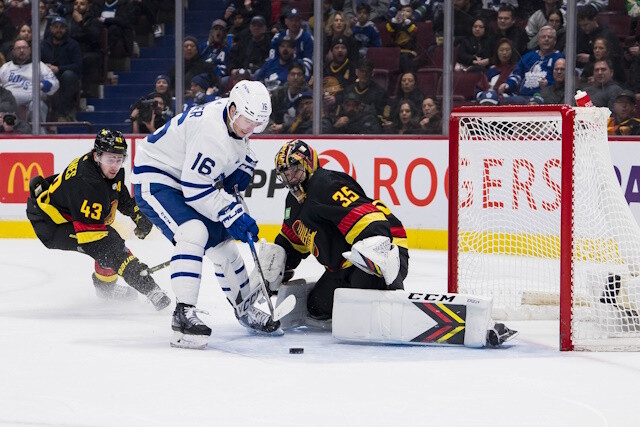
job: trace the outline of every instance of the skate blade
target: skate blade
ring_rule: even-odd
[[[517,336],[519,335],[519,333],[518,331],[510,330],[509,334],[505,337],[502,337],[503,341],[503,343],[511,340]]]
[[[205,349],[208,344],[209,335],[192,335],[184,334],[178,331],[174,331],[172,339],[170,342],[170,347],[193,349]]]
[[[267,336],[272,336],[272,337],[276,336],[280,336],[284,335],[284,332],[281,327],[272,332],[268,332],[260,330],[257,330],[249,327],[245,327],[250,333],[254,335]]]

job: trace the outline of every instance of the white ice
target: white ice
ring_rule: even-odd
[[[338,342],[327,332],[294,331],[276,339],[249,335],[237,322],[213,276],[213,269],[207,260],[198,306],[211,314],[202,317],[214,330],[205,351],[177,349],[169,347],[171,309],[158,313],[141,298],[126,304],[106,303],[96,298],[91,280],[93,260],[80,254],[48,250],[36,240],[0,240],[0,425],[33,426],[457,426],[627,426],[639,424],[640,358],[637,353],[605,353],[559,352],[558,347],[558,326],[556,321],[508,323],[522,333],[510,346],[496,350],[450,347],[359,345]],[[446,253],[412,250],[406,289],[446,291]],[[160,235],[145,241],[127,241],[133,252],[150,266],[168,259],[171,247]],[[299,268],[301,278],[318,276],[323,269],[310,259]],[[159,284],[171,294],[167,269],[154,274]],[[240,246],[248,266],[253,265],[247,245]],[[304,355],[289,355],[289,347],[304,347]]]

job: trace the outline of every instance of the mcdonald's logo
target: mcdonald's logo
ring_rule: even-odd
[[[21,153],[13,152],[11,153],[0,153],[0,202],[5,203],[25,203],[29,195],[29,182],[31,178],[37,175],[48,176],[53,174],[54,168],[54,157],[52,153]]]

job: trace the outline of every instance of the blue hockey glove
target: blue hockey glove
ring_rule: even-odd
[[[251,153],[248,153],[244,160],[232,174],[223,179],[223,186],[226,192],[230,194],[234,194],[234,186],[237,185],[239,191],[244,191],[250,183],[255,168],[257,164],[257,159],[253,158]]]
[[[245,243],[249,243],[249,238],[248,233],[252,234],[250,239],[257,243],[258,237],[259,229],[254,219],[245,212],[242,205],[236,202],[234,202],[218,213],[220,221],[221,221],[229,233],[234,239],[239,240]]]

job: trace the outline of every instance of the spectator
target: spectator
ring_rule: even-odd
[[[476,16],[479,16],[481,3],[469,0],[453,0],[454,10],[454,16],[453,20],[454,24],[454,45],[456,46],[466,37],[471,36],[471,29]],[[438,13],[434,20],[433,25],[434,32],[439,39],[443,36],[444,28],[444,13]]]
[[[282,37],[279,41],[278,49],[279,53],[277,56],[266,61],[264,65],[254,74],[254,80],[263,82],[269,91],[271,92],[284,83],[287,79],[287,75],[292,64],[296,62],[295,55],[295,44],[293,40],[288,37]]]
[[[97,5],[103,4],[98,20],[107,28],[108,34],[108,39],[109,55],[112,57],[131,57],[133,53],[133,43],[134,39],[133,24],[133,20],[135,16],[135,8],[133,4],[130,0],[96,0]]]
[[[309,92],[303,92],[295,101],[296,116],[290,125],[283,127],[283,134],[312,134],[312,124],[313,102],[312,94]]]
[[[141,134],[149,134],[153,133],[167,122],[169,118],[162,116],[165,109],[164,101],[160,94],[154,92],[136,101],[132,106],[130,118],[132,125],[132,133]]]
[[[332,125],[331,133],[338,134],[377,134],[381,133],[380,123],[376,115],[375,109],[370,105],[362,103],[359,96],[354,92],[346,92],[340,109],[336,115],[336,118]]]
[[[301,93],[308,90],[304,76],[304,66],[300,63],[294,62],[289,69],[286,83],[272,92],[271,96],[272,104],[272,110],[271,123],[269,129],[270,133],[281,133],[284,127],[289,126],[293,121],[297,115],[295,107],[296,102]]]
[[[455,67],[457,71],[484,71],[490,66],[490,59],[495,49],[495,39],[489,34],[490,30],[485,20],[481,18],[477,18],[474,22],[472,28],[472,36],[464,39],[458,47],[457,54],[457,63]]]
[[[348,25],[352,25],[356,23],[358,12],[358,7],[363,4],[366,4],[369,8],[370,20],[377,22],[384,22],[390,5],[390,0],[345,0],[342,10],[345,12],[346,21]]]
[[[590,61],[584,66],[581,79],[584,84],[593,84],[593,75],[595,62],[605,59],[610,58],[613,65],[613,78],[617,83],[622,84],[627,80],[623,66],[623,59],[619,57],[612,57],[608,47],[608,42],[606,38],[602,37],[599,37],[595,39],[593,46],[593,53],[590,58]]]
[[[212,64],[215,70],[215,75],[219,78],[227,76],[227,64],[231,51],[233,38],[227,35],[227,23],[221,19],[215,19],[212,23],[208,39],[205,43],[201,43],[199,47],[196,43],[202,59],[206,62]]]
[[[422,117],[419,124],[423,134],[435,134],[439,135],[442,134],[442,115],[440,106],[433,97],[426,97],[422,103]]]
[[[103,27],[101,23],[90,13],[89,0],[75,0],[71,17],[69,24],[69,36],[79,43],[82,54],[82,89],[87,95],[97,97],[97,85],[104,83],[104,69],[101,39],[101,34]]]
[[[386,25],[386,29],[394,40],[394,44],[400,48],[400,60],[399,67],[401,72],[413,71],[413,60],[417,57],[416,44],[417,26],[412,22],[413,12],[413,8],[409,5],[403,5],[396,16],[391,19]]]
[[[336,78],[341,88],[344,89],[354,83],[356,79],[355,69],[356,65],[349,60],[348,43],[344,37],[340,37],[332,40],[331,49],[332,58],[331,62],[325,64],[324,77],[332,77]]]
[[[399,87],[396,94],[396,102],[393,114],[394,115],[401,101],[407,100],[411,101],[412,105],[415,106],[422,105],[422,101],[424,100],[425,96],[417,86],[417,78],[414,72],[407,72],[400,75]],[[388,118],[391,107],[385,107],[385,112],[384,116]]]
[[[411,101],[407,100],[401,100],[398,105],[397,111],[394,115],[390,124],[385,127],[386,133],[403,135],[404,134],[416,134],[423,133],[419,122],[417,109]]]
[[[499,8],[497,16],[497,29],[496,38],[507,38],[512,41],[512,43],[521,57],[527,52],[528,37],[525,31],[521,27],[516,24],[515,13],[514,8],[509,5],[504,5]]]
[[[549,12],[547,21],[548,25],[556,30],[556,43],[555,48],[560,51],[564,53],[566,42],[566,30],[564,13],[560,10],[556,9]],[[538,36],[536,33],[529,41],[527,45],[528,50],[534,50],[538,45]]]
[[[594,106],[601,107],[607,107],[613,111],[614,103],[617,97],[622,91],[622,89],[617,82],[613,81],[613,65],[610,59],[604,59],[595,62],[594,67],[594,83],[588,86],[584,89],[588,94],[591,99]]]
[[[220,98],[213,93],[209,93],[211,86],[207,73],[205,73],[195,76],[191,80],[191,86],[188,92],[189,96],[185,97],[185,103],[182,111],[184,111],[188,108],[190,108],[194,105],[202,105]]]
[[[544,103],[544,99],[538,94],[536,94],[530,98],[528,102],[528,105],[533,106],[543,105]]]
[[[381,117],[384,113],[384,109],[388,102],[389,98],[386,90],[372,80],[372,76],[374,65],[372,61],[365,57],[361,58],[355,71],[357,77],[355,83],[347,88],[348,91],[356,93],[359,97],[362,103],[366,105],[370,105],[374,106],[376,114]]]
[[[542,87],[554,84],[553,69],[556,60],[564,57],[560,52],[554,49],[555,41],[555,30],[549,26],[544,26],[539,33],[539,50],[529,52],[522,57],[505,83],[501,84],[498,88],[499,94],[503,95],[502,102],[512,104],[526,104],[529,98],[540,91]]]
[[[322,22],[326,23],[331,15],[337,11],[333,8],[333,4],[332,0],[322,0],[323,20]],[[314,26],[314,16],[311,16],[308,21],[310,29],[311,30],[313,30]]]
[[[39,1],[39,40],[42,41],[49,31],[49,21],[48,16],[50,11],[47,8],[47,4],[43,1]]]
[[[619,41],[617,37],[612,31],[598,23],[597,16],[597,11],[592,7],[588,6],[578,9],[578,27],[576,47],[576,67],[582,68],[590,61],[594,52],[593,48],[596,39],[600,37],[607,39],[607,49],[611,58],[622,58],[622,49]]]
[[[164,74],[159,74],[155,79],[154,87],[154,91],[162,96],[165,106],[170,106],[172,99],[170,88],[171,81],[170,77]]]
[[[5,105],[0,104],[0,119],[1,123],[0,130],[0,134],[28,134],[32,133],[32,127],[26,122],[19,119],[13,110],[7,109]]]
[[[5,88],[11,91],[17,103],[18,109],[18,117],[22,120],[30,120],[33,107],[32,102],[32,77],[31,48],[29,44],[26,40],[17,39],[14,43],[13,52],[13,60],[6,63],[0,68],[0,83]],[[39,86],[41,90],[40,105],[40,116],[44,122],[47,116],[48,108],[46,102],[46,97],[55,94],[59,87],[59,83],[54,73],[41,61],[39,65],[40,73],[40,79]]]
[[[8,17],[5,12],[5,7],[4,2],[0,1],[0,49],[4,52],[10,52],[12,45],[13,40],[16,34],[16,29],[11,21]]]
[[[183,46],[184,72],[184,91],[190,89],[190,83],[192,78],[198,74],[207,73],[211,78],[212,81],[215,77],[214,64],[210,62],[206,62],[201,56],[198,49],[198,42],[196,38],[191,36],[184,37]],[[172,87],[175,91],[175,67],[173,67],[167,74],[170,79],[169,83],[173,85]]]
[[[13,96],[12,92],[0,85],[0,111],[9,112],[17,114],[18,108],[17,103],[14,96]]]
[[[490,89],[491,90],[484,91],[478,94],[477,98],[479,105],[488,106],[493,106],[498,105],[500,101],[498,93],[496,90]]]
[[[133,0],[134,10],[134,32],[136,36],[148,36],[153,33],[156,23],[156,18],[158,7],[154,0]]]
[[[565,93],[564,95],[565,88],[566,66],[566,61],[563,57],[556,60],[553,70],[554,83],[546,86],[542,88],[540,95],[544,101],[544,104],[565,104]]]
[[[626,82],[627,86],[631,90],[636,93],[636,100],[640,102],[640,36],[639,34],[627,49],[627,58],[631,64],[630,66],[628,78]]]
[[[636,102],[636,95],[632,92],[628,90],[623,90],[616,98],[614,104],[613,115],[608,120],[607,126],[609,135],[640,135],[640,119],[634,117]]]
[[[233,42],[228,60],[228,67],[232,73],[242,68],[249,71],[253,74],[264,64],[269,55],[269,50],[271,39],[270,33],[267,33],[267,24],[264,17],[257,15],[252,18],[248,29],[241,33],[238,40]]]
[[[511,41],[506,38],[502,38],[497,42],[492,61],[491,61],[493,65],[486,71],[486,74],[489,85],[489,89],[497,90],[501,85],[501,84],[506,82],[509,76],[514,69],[517,63],[520,58]]]
[[[634,18],[638,18],[640,15],[640,0],[627,0],[626,5],[628,15]]]
[[[349,59],[351,63],[357,63],[359,55],[359,49],[358,44],[352,34],[352,31],[343,12],[339,11],[330,16],[325,26],[324,32],[325,36],[324,47],[324,52],[325,62],[329,62],[333,59],[331,49],[333,40],[340,38],[343,39],[346,45]]]
[[[272,7],[271,0],[230,0],[224,14],[224,19],[228,21],[232,20],[235,14],[239,14],[243,16],[245,21],[249,22],[254,16],[259,15],[265,18],[267,23],[271,23]]]
[[[68,36],[66,19],[57,15],[51,21],[49,34],[42,43],[41,52],[41,60],[55,73],[60,85],[59,90],[51,98],[52,113],[51,121],[75,121],[75,108],[80,89],[80,78],[82,71],[82,53],[79,43]]]
[[[352,27],[352,33],[358,45],[359,56],[364,57],[368,48],[371,47],[381,47],[381,43],[380,34],[375,24],[370,19],[370,14],[371,8],[369,4],[365,3],[360,3],[357,7],[357,18],[356,22]]]
[[[443,0],[415,0],[410,2],[413,7],[413,22],[434,21],[442,12]],[[391,19],[397,15],[398,8],[410,1],[406,0],[391,0],[388,10],[387,19]]]
[[[311,34],[302,28],[300,11],[295,8],[289,10],[286,14],[285,22],[287,29],[280,32],[272,39],[270,50],[269,59],[275,58],[278,54],[277,49],[279,45],[279,40],[286,36],[294,40],[296,48],[296,56],[297,60],[302,62],[305,67],[305,75],[307,80],[311,77],[312,71],[313,49],[313,38]]]
[[[533,50],[537,45],[537,35],[540,29],[541,28],[546,25],[550,25],[549,21],[549,17],[552,12],[560,11],[560,12],[564,21],[565,11],[561,9],[562,7],[562,0],[543,0],[543,6],[537,10],[530,16],[529,16],[525,30],[527,35],[531,39],[530,44],[536,38],[536,43],[528,47]]]

